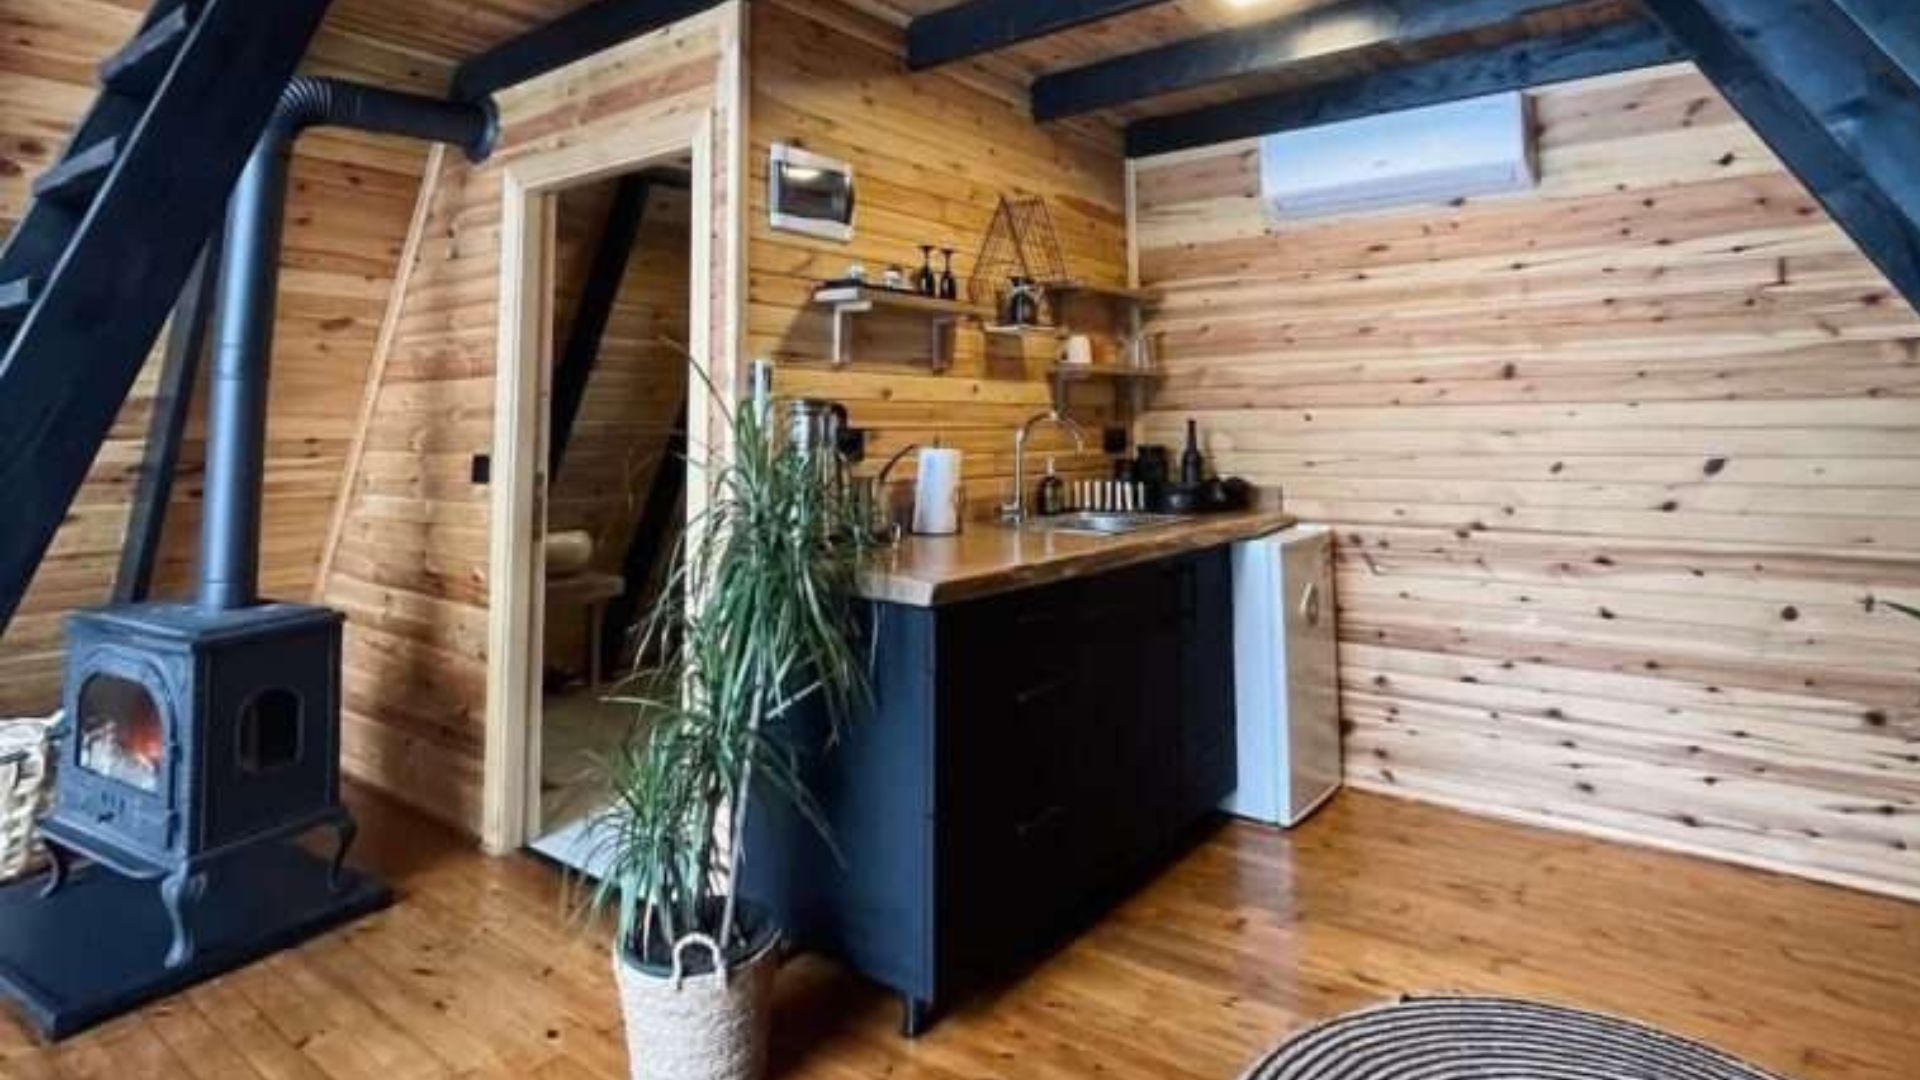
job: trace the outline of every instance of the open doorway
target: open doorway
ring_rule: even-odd
[[[686,437],[692,302],[692,214],[687,161],[674,161],[564,189],[553,196],[553,244],[548,280],[551,326],[544,534],[536,555],[542,561],[541,632],[538,639],[539,703],[529,749],[536,780],[528,801],[528,832],[534,849],[577,868],[590,860],[588,826],[605,804],[605,764],[635,732],[636,709],[620,701],[621,684],[643,663],[631,630],[656,601],[666,564],[686,519]]]

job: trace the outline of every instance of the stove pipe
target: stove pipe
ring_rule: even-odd
[[[199,606],[210,612],[245,607],[257,602],[259,547],[268,387],[289,160],[294,140],[308,127],[327,125],[446,143],[461,148],[472,162],[487,158],[497,135],[497,117],[492,102],[456,103],[330,79],[301,76],[290,80],[267,128],[252,153],[231,198],[220,265],[216,343],[209,394],[208,441],[200,559]]]

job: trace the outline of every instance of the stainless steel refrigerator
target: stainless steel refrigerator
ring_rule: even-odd
[[[1299,823],[1337,790],[1342,777],[1332,537],[1326,526],[1301,525],[1237,544],[1232,551],[1235,641],[1238,786],[1222,806],[1237,815],[1287,827]]]

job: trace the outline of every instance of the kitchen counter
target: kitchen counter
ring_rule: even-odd
[[[862,646],[873,691],[838,725],[823,704],[810,703],[780,726],[818,813],[801,813],[785,800],[754,800],[739,894],[768,909],[796,946],[825,953],[900,995],[904,1032],[917,1035],[954,1002],[1019,972],[1178,857],[1238,782],[1231,541],[1289,524],[1285,514],[1225,514],[1108,539],[979,525],[957,538],[917,538],[877,566],[869,578],[877,596]]]
[[[866,599],[920,607],[929,607],[1017,590],[1260,536],[1296,523],[1293,515],[1273,510],[1260,509],[1199,516],[1187,522],[1115,536],[1101,536],[974,522],[959,535],[948,537],[907,536],[896,547],[874,555],[860,576],[860,593]]]

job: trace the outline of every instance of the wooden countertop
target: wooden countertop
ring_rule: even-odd
[[[950,537],[906,537],[898,546],[873,556],[861,575],[860,592],[866,599],[927,607],[1016,590],[1263,535],[1296,523],[1294,516],[1271,509],[1198,516],[1193,521],[1110,537],[971,522],[963,533]]]

